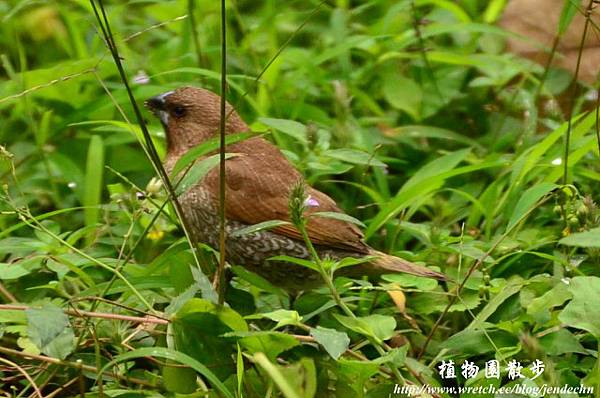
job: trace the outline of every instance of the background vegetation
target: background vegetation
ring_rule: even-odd
[[[505,2],[497,0],[338,1],[227,2],[228,98],[256,131],[265,131],[315,186],[333,196],[345,211],[364,222],[370,245],[443,271],[460,284],[390,274],[379,281],[335,279],[335,288],[351,314],[342,312],[327,287],[307,292],[293,300],[278,288],[236,266],[224,308],[214,305],[215,293],[198,268],[149,160],[127,93],[104,42],[89,1],[42,1],[0,1],[0,177],[0,390],[8,396],[171,396],[183,394],[235,397],[388,397],[396,382],[418,385],[592,385],[600,392],[600,364],[597,359],[600,330],[600,214],[595,203],[600,193],[598,90],[574,83],[567,72],[542,67],[503,51],[507,33],[494,26]],[[183,85],[203,86],[218,92],[220,63],[220,7],[216,1],[110,1],[104,6],[137,104],[149,97]],[[497,358],[503,369],[501,378],[441,379],[437,368],[442,360],[480,365]],[[161,156],[165,150],[164,135],[158,122],[145,112],[153,142]],[[513,359],[523,363],[525,379],[509,380],[504,366]],[[545,372],[533,381],[528,366],[538,358],[546,364]],[[560,28],[564,30],[579,7],[567,1]],[[211,262],[214,252],[203,247],[200,260]]]

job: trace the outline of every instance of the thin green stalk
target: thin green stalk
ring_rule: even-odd
[[[345,304],[334,285],[332,277],[327,272],[324,267],[319,255],[314,247],[306,229],[306,219],[302,219],[297,226],[310,253],[313,260],[317,265],[319,273],[326,284],[335,302],[342,310],[345,314],[353,319],[357,319],[356,315],[351,311],[349,307]],[[384,343],[378,339],[367,336],[367,338],[373,347],[376,349],[380,356],[382,356],[386,354]],[[405,384],[405,380],[399,371],[395,366],[390,365],[390,368],[397,381],[401,384]]]
[[[225,226],[225,189],[226,185],[225,164],[225,135],[227,114],[226,116],[227,65],[226,22],[226,4],[225,0],[221,0],[221,82],[220,92],[221,96],[220,101],[220,122],[219,133],[220,137],[219,160],[219,262],[213,283],[216,286],[218,295],[218,303],[223,305],[225,292],[225,282],[224,278],[226,245]]]
[[[346,315],[356,320],[356,316],[344,302],[334,286],[332,278],[328,275],[326,270],[324,268],[323,264],[310,239],[304,223],[303,223],[297,227],[299,227],[301,233],[305,243],[310,252],[314,262],[316,263],[320,274],[323,280],[326,284],[331,293],[333,298],[336,303],[343,311]]]
[[[103,0],[90,0],[95,15],[98,22],[106,43],[112,56],[122,82],[127,92],[128,96],[144,138],[146,148],[152,164],[162,181],[173,204],[182,228],[190,246],[196,265],[203,273],[208,274],[209,270],[202,266],[197,255],[196,249],[191,236],[190,229],[174,189],[162,164],[143,117],[131,90],[126,74],[122,65],[121,60],[102,1]],[[97,1],[103,17],[101,17],[95,2]]]
[[[575,85],[573,96],[569,112],[568,126],[567,128],[565,145],[564,156],[563,185],[568,185],[568,161],[572,126],[572,122],[575,105],[579,92],[579,86],[577,83],[585,41],[590,22],[591,15],[594,5],[595,0],[589,0],[589,2],[585,12],[586,20],[580,42],[576,66],[573,81]]]
[[[197,63],[199,68],[202,68],[204,64],[203,56],[201,50],[200,44],[198,38],[198,34],[196,25],[196,21],[194,13],[195,6],[196,0],[188,0],[187,4],[188,12],[188,16],[190,25],[190,29],[195,52],[196,52]]]

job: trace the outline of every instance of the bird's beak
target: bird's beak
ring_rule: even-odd
[[[168,126],[169,117],[168,113],[165,108],[165,102],[166,98],[174,92],[170,91],[153,97],[149,98],[151,99],[146,100],[144,104],[146,108],[153,112],[157,116],[159,117],[161,121],[165,128]]]

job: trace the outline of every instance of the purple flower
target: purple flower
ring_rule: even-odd
[[[318,201],[316,199],[309,195],[304,202],[304,206],[307,207],[319,207],[320,205]]]

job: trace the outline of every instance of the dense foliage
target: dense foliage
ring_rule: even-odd
[[[438,269],[453,279],[444,283],[405,275],[386,275],[380,280],[336,278],[334,284],[293,297],[234,264],[223,307],[218,306],[209,279],[199,271],[199,263],[215,266],[215,249],[200,245],[195,259],[151,164],[126,90],[102,38],[90,3],[84,0],[40,2],[11,0],[0,3],[0,116],[0,391],[8,396],[33,396],[38,388],[45,396],[171,396],[175,393],[233,397],[388,397],[396,384],[439,386],[584,385],[600,387],[600,364],[597,358],[600,329],[600,213],[595,202],[600,196],[600,176],[597,89],[575,84],[567,72],[541,66],[503,51],[507,33],[494,25],[505,1],[302,1],[227,2],[228,99],[255,131],[266,132],[313,185],[332,196],[348,214],[364,223],[367,240],[373,247]],[[106,13],[138,106],[146,98],[187,84],[220,90],[220,14],[219,1],[106,1]],[[158,121],[144,110],[158,154],[165,155],[164,133]],[[438,366],[452,359],[457,366],[458,379],[442,379]],[[501,378],[484,378],[484,363],[496,359],[502,367]],[[522,363],[524,378],[510,379],[505,367],[513,359]],[[467,360],[482,368],[477,377],[465,379],[459,368]],[[535,380],[529,365],[540,359],[546,370]],[[316,258],[308,267],[323,267],[329,279],[331,262]]]

